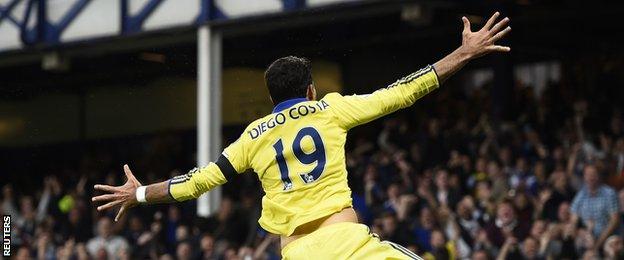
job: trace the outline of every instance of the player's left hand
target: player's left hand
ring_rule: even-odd
[[[107,193],[102,195],[93,197],[91,202],[107,203],[97,207],[97,211],[104,211],[117,206],[121,206],[118,213],[115,218],[117,222],[126,212],[128,210],[138,204],[136,197],[136,189],[142,185],[135,177],[127,164],[123,166],[127,181],[123,186],[113,186],[98,184],[94,186],[94,189],[102,191]]]
[[[483,27],[478,31],[473,32],[471,29],[471,25],[467,17],[462,17],[463,24],[464,26],[462,34],[462,45],[460,48],[472,59],[479,57],[492,52],[509,52],[511,49],[507,46],[497,45],[496,42],[503,38],[508,33],[511,31],[511,27],[507,26],[510,20],[507,16],[501,20],[496,22],[500,14],[499,12],[495,12],[489,19]]]

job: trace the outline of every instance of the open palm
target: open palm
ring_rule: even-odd
[[[500,15],[500,13],[496,11],[489,19],[483,27],[479,31],[471,32],[471,24],[467,17],[462,17],[463,24],[462,41],[462,47],[466,48],[467,52],[472,54],[473,58],[479,57],[491,52],[510,52],[510,47],[506,46],[496,45],[496,42],[503,38],[508,33],[511,31],[511,27],[507,26],[510,20],[507,16],[505,18],[497,22],[496,21]]]
[[[117,206],[121,206],[114,220],[117,221],[131,208],[138,204],[135,193],[137,188],[141,186],[141,184],[135,177],[127,164],[123,167],[127,179],[126,183],[120,186],[113,186],[98,184],[93,188],[107,193],[105,194],[93,197],[91,201],[105,204],[97,207],[97,211],[104,211]]]

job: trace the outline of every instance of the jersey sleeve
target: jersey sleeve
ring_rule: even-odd
[[[241,136],[233,143],[226,147],[222,153],[222,154],[229,164],[232,169],[230,171],[234,173],[242,173],[251,168],[248,158],[248,152],[246,148],[249,141],[249,137],[247,134],[247,129]]]
[[[217,186],[224,184],[235,174],[244,172],[249,168],[245,153],[243,135],[237,141],[229,145],[222,153],[216,162],[211,162],[208,166],[201,168],[195,168],[188,173],[183,175],[177,176],[169,180],[169,194],[177,201],[183,201],[195,198]]]
[[[410,106],[417,100],[434,90],[439,86],[438,78],[433,66],[429,65],[426,67],[400,79],[387,87],[366,95],[341,96],[338,92],[329,94],[324,98],[332,109],[338,120],[337,120],[344,128],[349,129],[358,125],[366,123],[385,115]]]
[[[221,170],[216,164],[211,162],[208,166],[201,168],[195,168],[186,174],[177,176],[169,180],[169,193],[174,200],[181,201],[197,198],[202,194],[219,185],[221,185],[227,182],[223,172]]]

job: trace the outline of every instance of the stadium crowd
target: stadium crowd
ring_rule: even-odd
[[[519,83],[513,90],[514,100],[506,119],[491,117],[492,103],[487,86],[466,92],[444,88],[419,102],[416,106],[357,129],[351,134],[346,155],[354,206],[362,222],[383,239],[398,243],[429,259],[624,259],[624,229],[621,224],[624,214],[624,120],[614,97],[601,93],[590,95],[572,93],[560,83],[549,85],[541,94]],[[257,224],[260,210],[261,189],[253,174],[243,174],[232,184],[224,185],[224,195],[218,212],[207,218],[196,218],[194,202],[167,205],[138,207],[117,223],[111,221],[116,212],[97,212],[89,199],[93,196],[92,184],[102,182],[117,186],[124,181],[120,165],[127,161],[144,184],[176,176],[194,165],[192,149],[174,134],[159,134],[146,140],[128,151],[127,144],[123,142],[114,147],[98,144],[71,163],[63,162],[54,171],[46,172],[39,189],[23,190],[9,183],[3,186],[1,212],[13,216],[14,228],[12,241],[15,259],[280,259],[279,239],[263,231]]]

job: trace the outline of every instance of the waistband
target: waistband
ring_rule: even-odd
[[[329,236],[331,233],[340,232],[343,230],[347,230],[355,228],[359,228],[367,231],[368,233],[368,227],[363,224],[351,222],[338,222],[324,226],[306,235],[287,244],[281,251],[282,255],[285,255],[290,250],[297,247],[300,245],[304,244],[309,241],[314,241],[316,238]]]

